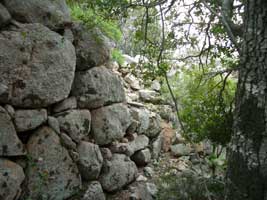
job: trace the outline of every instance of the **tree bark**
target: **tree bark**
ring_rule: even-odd
[[[226,200],[267,200],[267,0],[245,0],[245,15],[244,22],[245,24],[244,39],[242,47],[238,87],[237,92],[236,107],[234,119],[234,132],[229,149],[228,160],[227,181],[226,190],[227,188]]]

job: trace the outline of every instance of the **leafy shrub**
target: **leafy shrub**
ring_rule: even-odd
[[[122,65],[124,61],[124,57],[122,55],[121,51],[117,49],[113,49],[112,53],[111,51],[111,56],[113,60],[117,62],[121,65]]]
[[[157,183],[159,190],[157,200],[209,200],[207,199],[214,200],[224,200],[224,189],[225,185],[223,181],[219,178],[213,177],[206,177],[196,174],[192,172],[187,172],[189,173],[184,173],[176,175],[177,174],[170,173],[166,175],[161,176]]]
[[[184,125],[186,131],[185,136],[192,141],[197,142],[207,139],[211,140],[213,143],[218,144],[225,145],[229,142],[232,131],[233,116],[232,113],[232,105],[234,98],[236,84],[234,78],[229,78],[224,83],[224,76],[220,77],[215,76],[211,78],[203,75],[203,72],[195,67],[185,70],[182,73],[178,74],[170,80],[176,96],[181,107],[180,111],[181,119]],[[204,73],[209,74],[208,70]]]
[[[122,34],[120,30],[114,21],[105,19],[98,13],[96,13],[93,9],[88,7],[81,3],[75,3],[69,2],[69,5],[71,10],[71,14],[74,20],[80,21],[88,27],[88,29],[99,28],[103,34],[114,41],[118,41],[122,38]]]

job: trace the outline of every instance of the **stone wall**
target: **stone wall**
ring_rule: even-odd
[[[161,128],[160,124],[161,120],[159,115],[147,109],[145,105],[134,100],[129,100],[129,96],[134,96],[134,92],[128,90],[130,86],[124,84],[131,82],[130,74],[123,79],[117,68],[110,62],[110,50],[103,35],[97,29],[89,30],[81,24],[71,21],[70,14],[65,0],[0,0],[0,200],[61,200],[65,199],[102,200],[106,199],[107,194],[117,192],[136,180],[140,173],[141,168],[158,157],[162,146]],[[136,88],[139,92],[140,98],[148,102],[151,94]],[[128,89],[127,99],[125,93]]]

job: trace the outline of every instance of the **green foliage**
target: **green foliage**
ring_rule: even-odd
[[[111,20],[104,19],[102,16],[97,13],[92,9],[88,7],[84,7],[82,4],[74,3],[70,3],[71,13],[71,14],[74,19],[79,21],[86,25],[88,29],[99,28],[104,35],[111,39],[115,41],[119,41],[121,39],[122,35],[122,34],[115,21]]]
[[[184,125],[186,133],[185,132],[185,137],[192,141],[197,142],[207,139],[211,140],[213,143],[218,144],[225,145],[229,142],[232,131],[232,125],[233,121],[232,108],[236,86],[236,82],[232,78],[228,78],[226,82],[224,82],[224,76],[220,77],[216,76],[214,77],[204,76],[203,71],[199,71],[197,67],[192,67],[191,69],[185,70],[171,79],[172,86],[174,89],[175,94],[180,104],[181,109],[180,110],[181,119]],[[204,73],[208,74],[211,72],[206,69]]]
[[[224,190],[225,184],[217,177],[206,177],[190,172],[187,173],[184,173],[179,175],[172,173],[168,173],[160,177],[158,185],[159,190],[157,200],[208,200],[206,199],[215,200],[224,200]]]
[[[112,59],[121,65],[124,63],[124,57],[122,55],[121,51],[117,49],[113,49],[112,53],[111,54]]]

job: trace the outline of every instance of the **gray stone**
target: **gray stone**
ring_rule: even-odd
[[[126,105],[122,104],[114,104],[112,105],[103,107],[92,111],[92,130],[93,136],[97,144],[102,145],[108,144],[115,140],[119,140],[122,139],[125,134],[127,129],[131,123],[131,116],[129,111]]]
[[[71,157],[73,161],[77,163],[79,160],[79,155],[76,151],[72,150],[69,150],[70,157]]]
[[[83,200],[104,200],[106,199],[101,184],[97,181],[92,181],[87,187],[87,189],[82,199]]]
[[[144,149],[149,145],[149,138],[147,136],[143,135],[139,135],[139,136],[129,143],[129,146],[131,150],[131,152],[133,152],[130,156],[137,151]]]
[[[171,151],[172,155],[177,156],[186,156],[190,155],[191,149],[188,145],[184,144],[175,144],[177,145],[173,145],[169,148],[171,148]]]
[[[13,106],[6,104],[4,107],[12,119],[14,119],[15,115],[15,108],[14,110]]]
[[[83,25],[79,24],[76,23],[72,29],[74,36],[74,44],[76,48],[77,62],[77,71],[84,70],[86,70],[90,68],[95,66],[99,66],[105,64],[110,58],[110,49],[108,45],[107,38],[102,34],[100,30],[95,28],[88,30],[88,28]]]
[[[161,119],[159,115],[154,113],[151,113],[150,116],[149,123],[149,127],[144,134],[150,138],[154,138],[158,136],[160,133],[162,129],[161,126]]]
[[[13,17],[14,18],[18,21],[25,23],[40,23],[50,28],[55,29],[63,27],[63,25],[70,22],[71,20],[69,10],[65,0],[47,0],[43,1],[37,0],[4,0],[5,5]]]
[[[15,122],[16,129],[18,132],[22,132],[32,130],[38,127],[47,121],[47,111],[44,109],[40,109],[38,110],[17,110],[16,109],[14,122]]]
[[[159,92],[161,88],[161,85],[159,81],[158,80],[154,80],[151,85],[151,89],[156,91]]]
[[[104,163],[103,170],[101,174],[99,179],[102,186],[105,191],[111,192],[116,191],[135,180],[137,176],[138,171],[136,166],[134,162],[132,162],[129,158],[122,154],[113,154],[112,160],[111,161],[107,161]]]
[[[140,90],[141,88],[139,81],[135,76],[129,73],[130,74],[127,74],[124,78],[125,81],[129,84],[132,89],[136,90]]]
[[[69,28],[65,28],[64,31],[63,35],[64,37],[65,38],[69,40],[71,42],[75,41],[74,40],[74,36],[71,29]]]
[[[52,116],[48,116],[48,124],[55,132],[59,134],[60,132],[60,126],[58,121],[57,118],[56,118]]]
[[[118,76],[108,69],[102,66],[103,67],[95,67],[87,71],[77,72],[75,78],[72,90],[72,94],[77,97],[79,107],[86,108],[96,108],[100,107],[104,105],[108,105],[113,103],[117,103],[125,101],[125,95],[123,87]]]
[[[149,126],[150,119],[148,118],[150,117],[149,112],[147,109],[143,108],[137,108],[133,107],[132,109],[131,107],[131,114],[133,118],[134,119],[139,122],[139,127],[137,128],[137,132],[140,134],[142,134],[146,132],[148,130]]]
[[[100,149],[103,159],[107,160],[111,160],[112,158],[112,153],[109,148],[100,148]]]
[[[154,102],[157,97],[157,92],[153,91],[155,90],[142,89],[144,90],[139,90],[139,95],[142,101],[143,100],[145,102]]]
[[[62,101],[56,104],[53,109],[53,112],[58,113],[58,112],[62,112],[68,110],[77,108],[77,102],[76,97],[70,97],[66,99],[65,99]]]
[[[157,186],[153,183],[145,183],[147,190],[150,194],[151,196],[155,198],[158,192]]]
[[[20,186],[24,180],[25,176],[22,167],[15,163],[6,159],[4,159],[0,158],[0,199],[3,200],[12,200],[19,199],[21,193],[21,189]]]
[[[48,199],[59,200],[66,199],[71,196],[80,188],[81,184],[81,180],[80,175],[78,169],[76,165],[72,160],[67,151],[60,143],[60,139],[56,133],[52,129],[48,127],[41,127],[33,134],[29,140],[27,146],[29,159],[30,158],[26,172],[28,178],[27,185],[28,190],[30,199]]]
[[[76,150],[77,145],[76,144],[76,143],[72,141],[72,140],[67,134],[63,133],[61,133],[60,136],[61,140],[63,145],[68,149]]]
[[[57,118],[59,122],[61,130],[65,131],[72,139],[78,143],[79,141],[89,134],[91,126],[91,115],[89,110],[70,110],[60,114]]]
[[[16,132],[14,125],[13,125],[11,117],[8,114],[5,109],[0,106],[0,156],[14,156],[25,155],[26,153],[22,143],[19,139]]]
[[[141,150],[137,152],[132,156],[131,155],[131,159],[135,162],[137,166],[144,166],[148,164],[151,160],[151,154],[149,149],[143,149],[145,150]]]
[[[11,16],[7,9],[0,3],[0,27],[4,26],[10,22],[11,18]]]
[[[145,167],[143,171],[144,171],[144,175],[147,177],[153,178],[151,177],[153,177],[155,173],[153,169],[152,168],[147,166],[148,167]]]
[[[163,143],[163,139],[164,139],[162,135],[159,135],[158,137],[153,140],[151,144],[152,149],[151,151],[153,160],[154,159],[158,159],[160,155],[161,149],[162,151]]]
[[[93,180],[97,179],[100,173],[102,166],[103,162],[103,158],[99,148],[97,145],[87,142],[82,142],[78,145],[79,161],[79,169],[84,180]]]
[[[69,95],[74,77],[75,65],[76,61],[75,50],[71,43],[58,34],[50,30],[46,27],[40,24],[22,24],[20,28],[9,31],[1,31],[0,36],[1,43],[0,44],[0,83],[7,86],[8,88],[5,92],[0,95],[0,103],[4,103],[23,108],[40,108],[48,106],[64,99]]]

